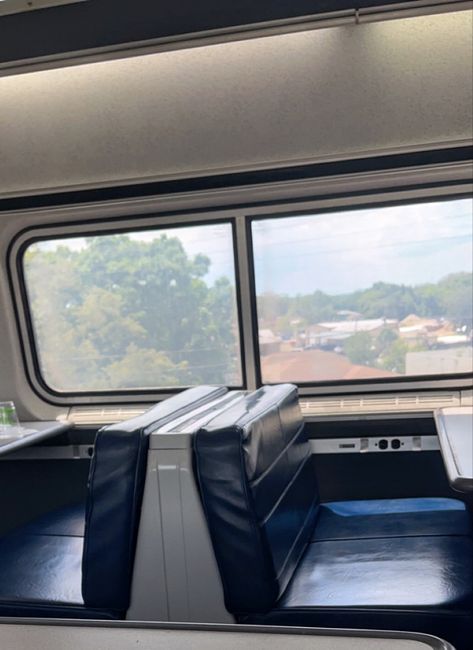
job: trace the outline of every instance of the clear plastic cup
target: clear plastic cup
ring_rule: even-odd
[[[0,438],[10,438],[20,436],[22,435],[22,430],[18,418],[15,406],[13,401],[7,401],[3,402],[0,402]]]

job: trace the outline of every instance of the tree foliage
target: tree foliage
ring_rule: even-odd
[[[355,364],[370,365],[374,364],[377,356],[376,349],[374,345],[372,337],[366,332],[359,332],[348,338],[344,346],[344,352],[351,362]]]
[[[89,237],[80,251],[64,245],[50,251],[34,246],[27,251],[25,258],[26,277],[43,373],[52,387],[64,390],[77,390],[161,387],[205,383],[237,383],[239,376],[234,288],[226,277],[219,278],[211,287],[204,279],[210,267],[210,259],[202,255],[188,256],[179,238],[163,235],[150,241],[135,240],[126,235]]]
[[[164,235],[148,240],[138,239],[125,235],[87,237],[83,246],[30,247],[25,254],[25,270],[42,372],[52,388],[66,391],[181,386],[203,383],[237,384],[240,380],[238,333],[234,288],[227,277],[220,277],[211,284],[207,281],[211,260],[203,255],[189,256],[178,238]],[[448,319],[457,327],[472,330],[472,273],[455,273],[437,282],[413,287],[379,282],[364,290],[342,295],[329,295],[321,291],[293,296],[265,293],[258,297],[259,326],[272,328],[284,338],[296,338],[299,332],[312,325],[342,319],[351,311],[353,318],[401,320],[411,314],[427,318]],[[415,349],[390,328],[384,328],[375,336],[362,331],[348,338],[343,345],[343,351],[353,363],[376,366],[395,372],[404,372],[406,351]]]
[[[426,284],[412,287],[381,282],[376,283],[370,288],[348,294],[330,295],[318,290],[310,294],[291,296],[265,293],[258,300],[260,318],[270,323],[275,314],[288,319],[302,319],[309,325],[337,319],[339,312],[348,310],[359,314],[365,319],[380,318],[401,320],[412,314],[427,318],[444,318],[453,321],[456,325],[471,324],[472,318],[472,300],[473,290],[471,273],[459,272],[445,277],[435,284]]]

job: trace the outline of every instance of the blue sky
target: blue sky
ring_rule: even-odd
[[[203,254],[209,257],[211,264],[205,279],[208,284],[212,284],[218,277],[227,276],[234,285],[235,277],[233,262],[233,245],[231,224],[226,224],[214,224],[199,226],[187,226],[176,228],[143,231],[130,234],[131,239],[143,241],[151,241],[164,235],[171,237],[178,237],[189,255],[194,256],[198,254]],[[60,246],[67,246],[74,250],[80,250],[86,246],[86,239],[82,237],[63,239],[42,242],[34,245],[41,250],[53,250]]]
[[[472,199],[381,208],[258,221],[253,224],[257,293],[270,291],[292,295],[320,290],[330,294],[340,294],[366,288],[379,281],[398,284],[415,285],[437,281],[449,273],[472,270]]]
[[[437,281],[450,273],[461,271],[472,272],[472,199],[462,199],[411,205],[357,210],[295,217],[273,218],[253,222],[256,280],[258,293],[269,291],[290,295],[310,293],[318,289],[333,295],[367,288],[380,281],[398,284],[415,285]],[[189,255],[206,254],[211,260],[210,270],[205,279],[209,285],[224,274],[234,283],[233,248],[230,224],[212,224],[134,233],[131,238],[148,241],[165,234],[178,237]],[[38,244],[41,249],[53,249],[60,243],[78,250],[86,244],[83,237]]]

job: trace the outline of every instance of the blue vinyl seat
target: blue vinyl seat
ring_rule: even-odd
[[[123,618],[129,605],[134,556],[146,469],[149,435],[165,423],[215,399],[226,392],[225,388],[203,386],[188,390],[158,404],[139,417],[101,429],[96,436],[95,447],[89,474],[87,502],[66,507],[45,515],[0,538],[0,616],[64,617],[69,618]]]
[[[43,515],[28,523],[21,527],[22,534],[32,535],[44,535],[59,536],[78,537],[83,538],[85,531],[85,519],[86,503],[79,503],[65,506]]]
[[[314,530],[313,541],[341,540],[429,535],[471,535],[472,529],[471,520],[464,503],[460,500],[448,498],[425,498],[410,498],[350,501],[324,503],[320,505],[317,524]]]
[[[458,650],[469,649],[473,620],[473,545],[469,515],[460,501],[447,499],[402,499],[320,504],[314,465],[299,406],[296,387],[289,385],[262,387],[215,417],[196,432],[194,443],[196,475],[223,585],[226,607],[241,623],[341,627],[415,631],[435,634],[452,642]]]

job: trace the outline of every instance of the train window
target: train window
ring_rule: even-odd
[[[39,370],[46,385],[57,392],[105,391],[178,387],[207,383],[237,386],[242,384],[238,320],[236,298],[232,224],[220,223],[111,234],[45,240],[30,244],[24,253],[23,262],[26,290]]]
[[[263,382],[293,381],[298,383],[372,381],[419,376],[445,376],[472,372],[472,201],[468,199],[451,200],[298,216],[266,217],[252,222],[261,373]]]

